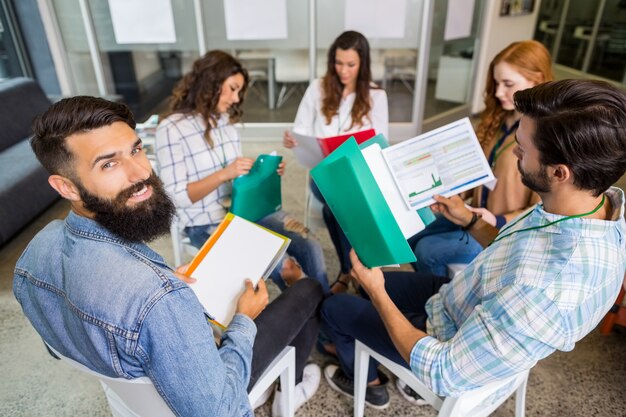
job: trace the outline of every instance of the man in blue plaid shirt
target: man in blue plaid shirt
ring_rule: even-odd
[[[515,106],[521,117],[515,152],[524,184],[541,196],[542,202],[513,220],[500,232],[467,209],[459,197],[445,198],[436,195],[433,210],[460,225],[486,248],[465,270],[453,279],[409,272],[383,273],[378,268],[367,269],[352,252],[354,273],[364,290],[363,297],[336,295],[326,300],[322,309],[323,320],[335,344],[341,367],[330,365],[325,370],[325,377],[334,389],[349,395],[353,394],[354,342],[355,338],[393,360],[410,368],[419,379],[439,395],[453,396],[530,368],[556,350],[568,351],[595,327],[613,304],[623,280],[626,266],[626,224],[624,220],[624,192],[611,186],[626,172],[626,94],[608,84],[596,81],[564,80],[541,85],[515,93]],[[370,360],[366,404],[383,409],[389,403],[385,375],[377,373],[375,361]]]

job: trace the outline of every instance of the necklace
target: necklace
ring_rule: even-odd
[[[605,201],[605,195],[603,194],[601,202],[592,210],[588,212],[580,214],[568,216],[548,223],[544,225],[530,227],[518,230],[506,234],[500,235],[508,230],[512,228],[521,221],[527,217],[531,214],[533,210],[531,210],[518,220],[510,226],[500,232],[491,243],[494,243],[505,238],[514,234],[526,231],[542,229],[555,224],[571,219],[584,217],[595,213],[604,205]]]

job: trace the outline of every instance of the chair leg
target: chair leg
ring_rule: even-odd
[[[286,99],[285,96],[287,92],[287,87],[284,83],[281,87],[278,97],[276,101],[276,108],[280,108]]]
[[[515,417],[525,417],[525,402],[528,379],[528,375],[523,383],[519,386],[516,392],[515,396],[516,400],[515,413]]]
[[[310,229],[309,218],[309,214],[311,202],[311,192],[309,184],[310,182],[310,174],[308,169],[306,172],[305,187],[304,210],[304,219],[303,223],[305,227]]]
[[[370,355],[363,349],[363,345],[357,340],[355,346],[355,364],[354,387],[354,417],[363,417],[365,405],[365,397],[367,385],[367,377]]]
[[[170,233],[172,242],[174,259],[174,264],[177,268],[181,264],[182,252],[182,246],[180,240],[180,232],[178,229],[178,223],[175,219],[170,227]]]
[[[285,398],[286,409],[287,411],[285,415],[288,417],[293,417],[295,413],[295,389],[294,391],[295,383],[295,350],[292,349],[290,353],[290,365],[288,366],[281,372],[280,377],[281,390]]]

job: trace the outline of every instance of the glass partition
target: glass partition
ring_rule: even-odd
[[[323,76],[326,71],[328,48],[339,34],[346,30],[356,30],[364,34],[368,39],[371,51],[371,69],[373,80],[387,92],[389,105],[389,121],[409,123],[413,122],[418,110],[414,108],[414,98],[417,67],[417,56],[422,19],[423,1],[419,0],[395,1],[390,4],[382,3],[375,5],[371,1],[361,7],[369,7],[374,13],[379,12],[375,7],[395,8],[399,16],[388,12],[381,14],[379,22],[375,22],[368,14],[356,9],[357,3],[352,0],[317,0],[317,16],[316,43],[318,48],[317,77]],[[363,13],[360,20],[347,18],[346,13]],[[384,25],[399,27],[397,31],[392,30]]]
[[[109,2],[98,0],[90,0],[83,3],[88,8],[89,14],[97,44],[97,53],[102,64],[106,93],[126,102],[131,108],[138,120],[142,120],[152,113],[158,113],[164,109],[164,100],[171,92],[172,87],[181,77],[185,70],[198,56],[198,48],[193,8],[185,0],[176,0],[171,3],[175,34],[175,41],[171,43],[117,43]],[[101,95],[101,89],[97,84],[96,70],[89,46],[85,17],[81,12],[80,0],[53,0],[53,5],[72,73],[75,91],[81,94]],[[133,18],[142,19],[141,14]]]
[[[543,43],[551,50],[556,67],[557,76],[566,77],[580,77],[590,74],[626,85],[626,3],[622,0],[569,0],[564,2],[553,0],[548,0],[541,3],[535,38]]]
[[[445,0],[435,2],[430,51],[429,58],[428,81],[426,91],[426,105],[424,111],[424,121],[425,131],[470,114],[469,105],[471,94],[471,88],[477,56],[478,35],[483,6],[483,0],[462,3]],[[446,27],[460,21],[452,19],[452,13],[457,11],[463,15],[461,22],[465,25],[464,29]],[[460,7],[460,3],[466,9],[462,11],[448,9],[450,7]]]

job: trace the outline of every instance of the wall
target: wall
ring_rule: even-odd
[[[485,87],[486,76],[490,62],[497,53],[511,43],[518,40],[532,39],[534,32],[541,0],[537,0],[532,14],[530,15],[499,17],[501,0],[486,0],[482,25],[482,30],[480,36],[481,41],[476,71],[476,77],[471,102],[471,113],[476,114],[483,110],[484,106],[483,99],[483,91]]]

